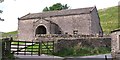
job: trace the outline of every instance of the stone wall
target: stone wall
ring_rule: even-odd
[[[29,19],[31,20],[26,20],[22,21],[24,20],[19,20],[18,23],[18,39],[20,40],[24,40],[22,41],[26,40],[30,40],[30,41],[34,39],[34,32],[33,28],[34,30],[33,26],[33,22],[34,20]]]
[[[111,43],[111,53],[113,58],[119,58],[120,58],[120,31],[118,30],[119,31],[112,32],[111,35],[112,40]],[[118,59],[114,59],[116,60]]]
[[[90,22],[89,22],[91,18],[90,15],[91,14],[83,14],[79,15],[72,15],[64,16],[60,16],[48,18],[47,19],[52,21],[58,25],[61,29],[63,33],[67,33],[66,32],[69,34],[73,34],[73,32],[75,29],[78,30],[78,34],[91,34],[89,27],[90,27]]]
[[[101,29],[100,19],[98,13],[96,9],[94,9],[91,13],[91,19],[92,17],[91,22],[91,29],[90,27],[92,34],[96,34],[97,32],[97,34],[102,36],[103,34],[102,27]]]
[[[86,38],[72,39],[62,39],[57,41],[55,49],[57,51],[59,51],[65,48],[69,48],[77,46],[82,47],[92,47],[90,48],[94,47],[92,48],[97,47],[111,47],[111,38],[106,38],[102,37],[104,38]]]

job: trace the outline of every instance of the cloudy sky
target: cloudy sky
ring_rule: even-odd
[[[2,3],[0,3],[0,9],[4,11],[2,12],[4,13],[0,14],[0,18],[1,17],[6,20],[2,22],[1,20],[0,23],[0,31],[3,32],[8,32],[17,30],[18,26],[18,20],[17,18],[25,15],[29,13],[35,13],[42,12],[42,9],[47,6],[50,6],[56,3],[68,4],[68,7],[69,5],[71,9],[79,8],[88,7],[95,6],[98,8],[96,9],[101,9],[114,6],[117,6],[119,1],[120,1],[120,0],[4,0],[4,2]]]

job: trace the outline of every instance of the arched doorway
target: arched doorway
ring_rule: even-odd
[[[45,27],[43,26],[38,26],[36,30],[36,34],[46,34],[47,32]]]

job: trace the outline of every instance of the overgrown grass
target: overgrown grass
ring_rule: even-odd
[[[116,6],[114,7],[112,7],[98,10],[100,19],[100,22],[104,33],[109,34],[110,32],[111,31],[118,28],[118,23],[119,25],[118,18],[118,7]]]
[[[87,47],[83,47],[78,49],[70,48],[65,48],[62,50],[58,52],[54,53],[54,55],[63,57],[68,56],[84,56],[93,55],[104,54],[112,52],[111,51],[111,49],[106,47],[99,47],[93,48]]]

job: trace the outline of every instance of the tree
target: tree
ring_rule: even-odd
[[[64,7],[61,9],[68,9],[70,7],[66,5],[68,4],[66,4],[62,6]]]
[[[5,0],[0,0],[0,4],[1,3]],[[0,14],[1,13],[4,11],[0,10]]]
[[[46,7],[42,10],[45,11],[50,11],[59,10],[68,9],[69,7],[67,4],[63,5],[60,3],[55,3],[57,4],[53,4],[53,5],[49,7]]]
[[[48,7],[46,7],[42,10],[45,11],[49,11]]]
[[[4,2],[4,0],[0,0],[0,3]],[[0,21],[4,21],[4,19],[1,19],[1,16],[0,19]],[[0,10],[0,14],[1,13],[4,11]]]
[[[4,0],[0,0],[0,3],[4,2]]]

